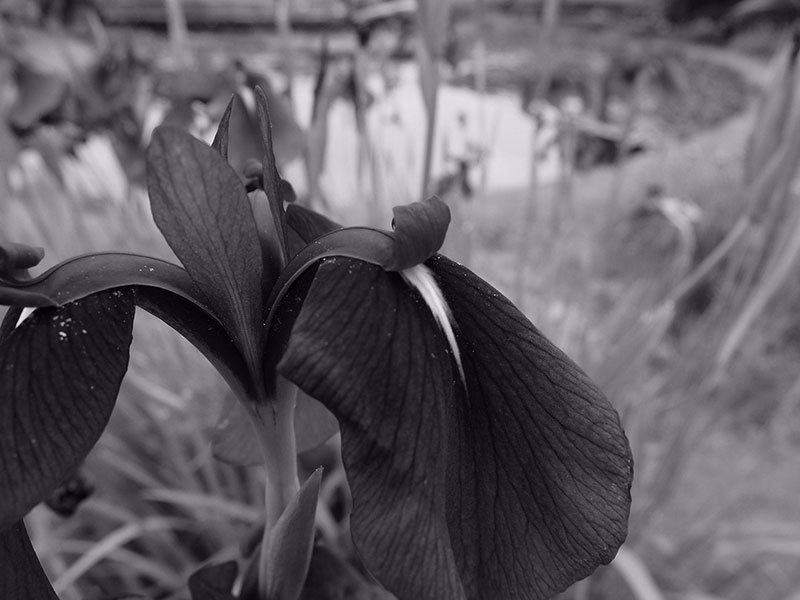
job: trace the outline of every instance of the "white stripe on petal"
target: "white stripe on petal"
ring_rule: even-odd
[[[420,264],[400,272],[404,280],[414,289],[418,291],[431,311],[436,321],[442,330],[447,340],[456,362],[462,382],[466,385],[466,381],[460,354],[453,327],[454,319],[449,306],[433,274],[425,264]]]

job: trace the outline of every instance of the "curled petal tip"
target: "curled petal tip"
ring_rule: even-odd
[[[44,249],[40,247],[35,247],[17,243],[4,243],[0,245],[0,276],[19,270],[26,269],[36,266],[44,258]]]

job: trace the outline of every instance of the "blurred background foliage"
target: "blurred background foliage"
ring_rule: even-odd
[[[636,469],[630,537],[613,564],[564,593],[564,599],[800,599],[800,371],[800,282],[796,276],[800,251],[800,131],[798,3],[787,0],[452,0],[443,34],[418,27],[415,1],[324,0],[2,0],[0,9],[0,239],[43,245],[48,266],[77,252],[140,248],[175,260],[152,224],[144,190],[144,150],[155,125],[171,122],[207,139],[232,94],[237,94],[230,161],[245,179],[257,150],[248,88],[260,84],[270,97],[279,164],[300,201],[342,222],[389,226],[390,207],[435,191],[451,205],[453,221],[444,252],[465,263],[512,298],[533,321],[596,379],[620,411],[634,451]],[[65,600],[114,597],[121,590],[154,598],[187,598],[186,577],[203,563],[238,557],[259,525],[264,476],[258,467],[227,466],[213,458],[210,440],[226,396],[225,386],[191,346],[144,313],[137,320],[130,370],[109,429],[75,479],[29,516],[29,528],[55,588]],[[319,542],[339,556],[316,597],[385,597],[371,585],[350,592],[359,567],[348,539],[348,492],[335,440],[300,457],[303,470],[326,465],[317,520]],[[430,109],[420,90],[420,31],[433,35],[439,87],[430,141],[424,135]]]

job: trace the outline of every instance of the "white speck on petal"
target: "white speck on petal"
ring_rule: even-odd
[[[463,383],[466,385],[466,380],[461,359],[460,351],[458,346],[453,327],[454,319],[449,306],[433,274],[427,266],[420,264],[400,272],[401,276],[411,287],[418,291],[429,308],[445,336],[452,351]]]

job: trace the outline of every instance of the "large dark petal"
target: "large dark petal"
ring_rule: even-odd
[[[0,343],[0,491],[0,530],[16,522],[35,505],[47,497],[58,484],[75,470],[98,439],[108,420],[127,366],[134,311],[133,294],[124,290],[97,294],[59,308],[42,308],[35,311]]]
[[[611,559],[625,537],[632,461],[616,412],[580,369],[550,343],[506,299],[472,273],[439,256],[427,263],[436,273],[456,319],[458,343],[466,377],[466,391],[454,372],[445,342],[426,306],[399,278],[376,267],[346,259],[322,262],[296,323],[279,371],[328,407],[340,420],[343,456],[353,494],[352,532],[365,565],[401,600],[421,598],[544,599]]]
[[[245,355],[255,364],[258,340],[253,337],[261,321],[262,295],[262,258],[259,240],[250,202],[239,178],[220,153],[184,132],[174,128],[159,127],[147,152],[148,175],[147,180],[153,216],[160,230],[223,324],[236,338]]]
[[[445,517],[446,428],[444,404],[452,397],[453,371],[442,336],[425,305],[397,274],[387,273],[379,267],[351,259],[336,258],[322,261],[296,323],[279,371],[325,405],[338,417],[342,433],[343,456],[353,494],[352,533],[364,563],[387,588],[401,599],[436,600],[463,598]]]
[[[0,531],[0,597],[4,600],[59,600],[52,588],[32,547],[23,522],[20,520],[4,530]]]
[[[600,564],[609,563],[626,537],[632,473],[630,449],[615,410],[582,370],[548,340],[505,297],[467,269],[439,255],[427,262],[437,277],[456,321],[458,342],[467,383],[466,395],[459,386],[457,400],[450,408],[447,515],[449,529],[462,580],[470,598],[547,598],[590,573]]]

